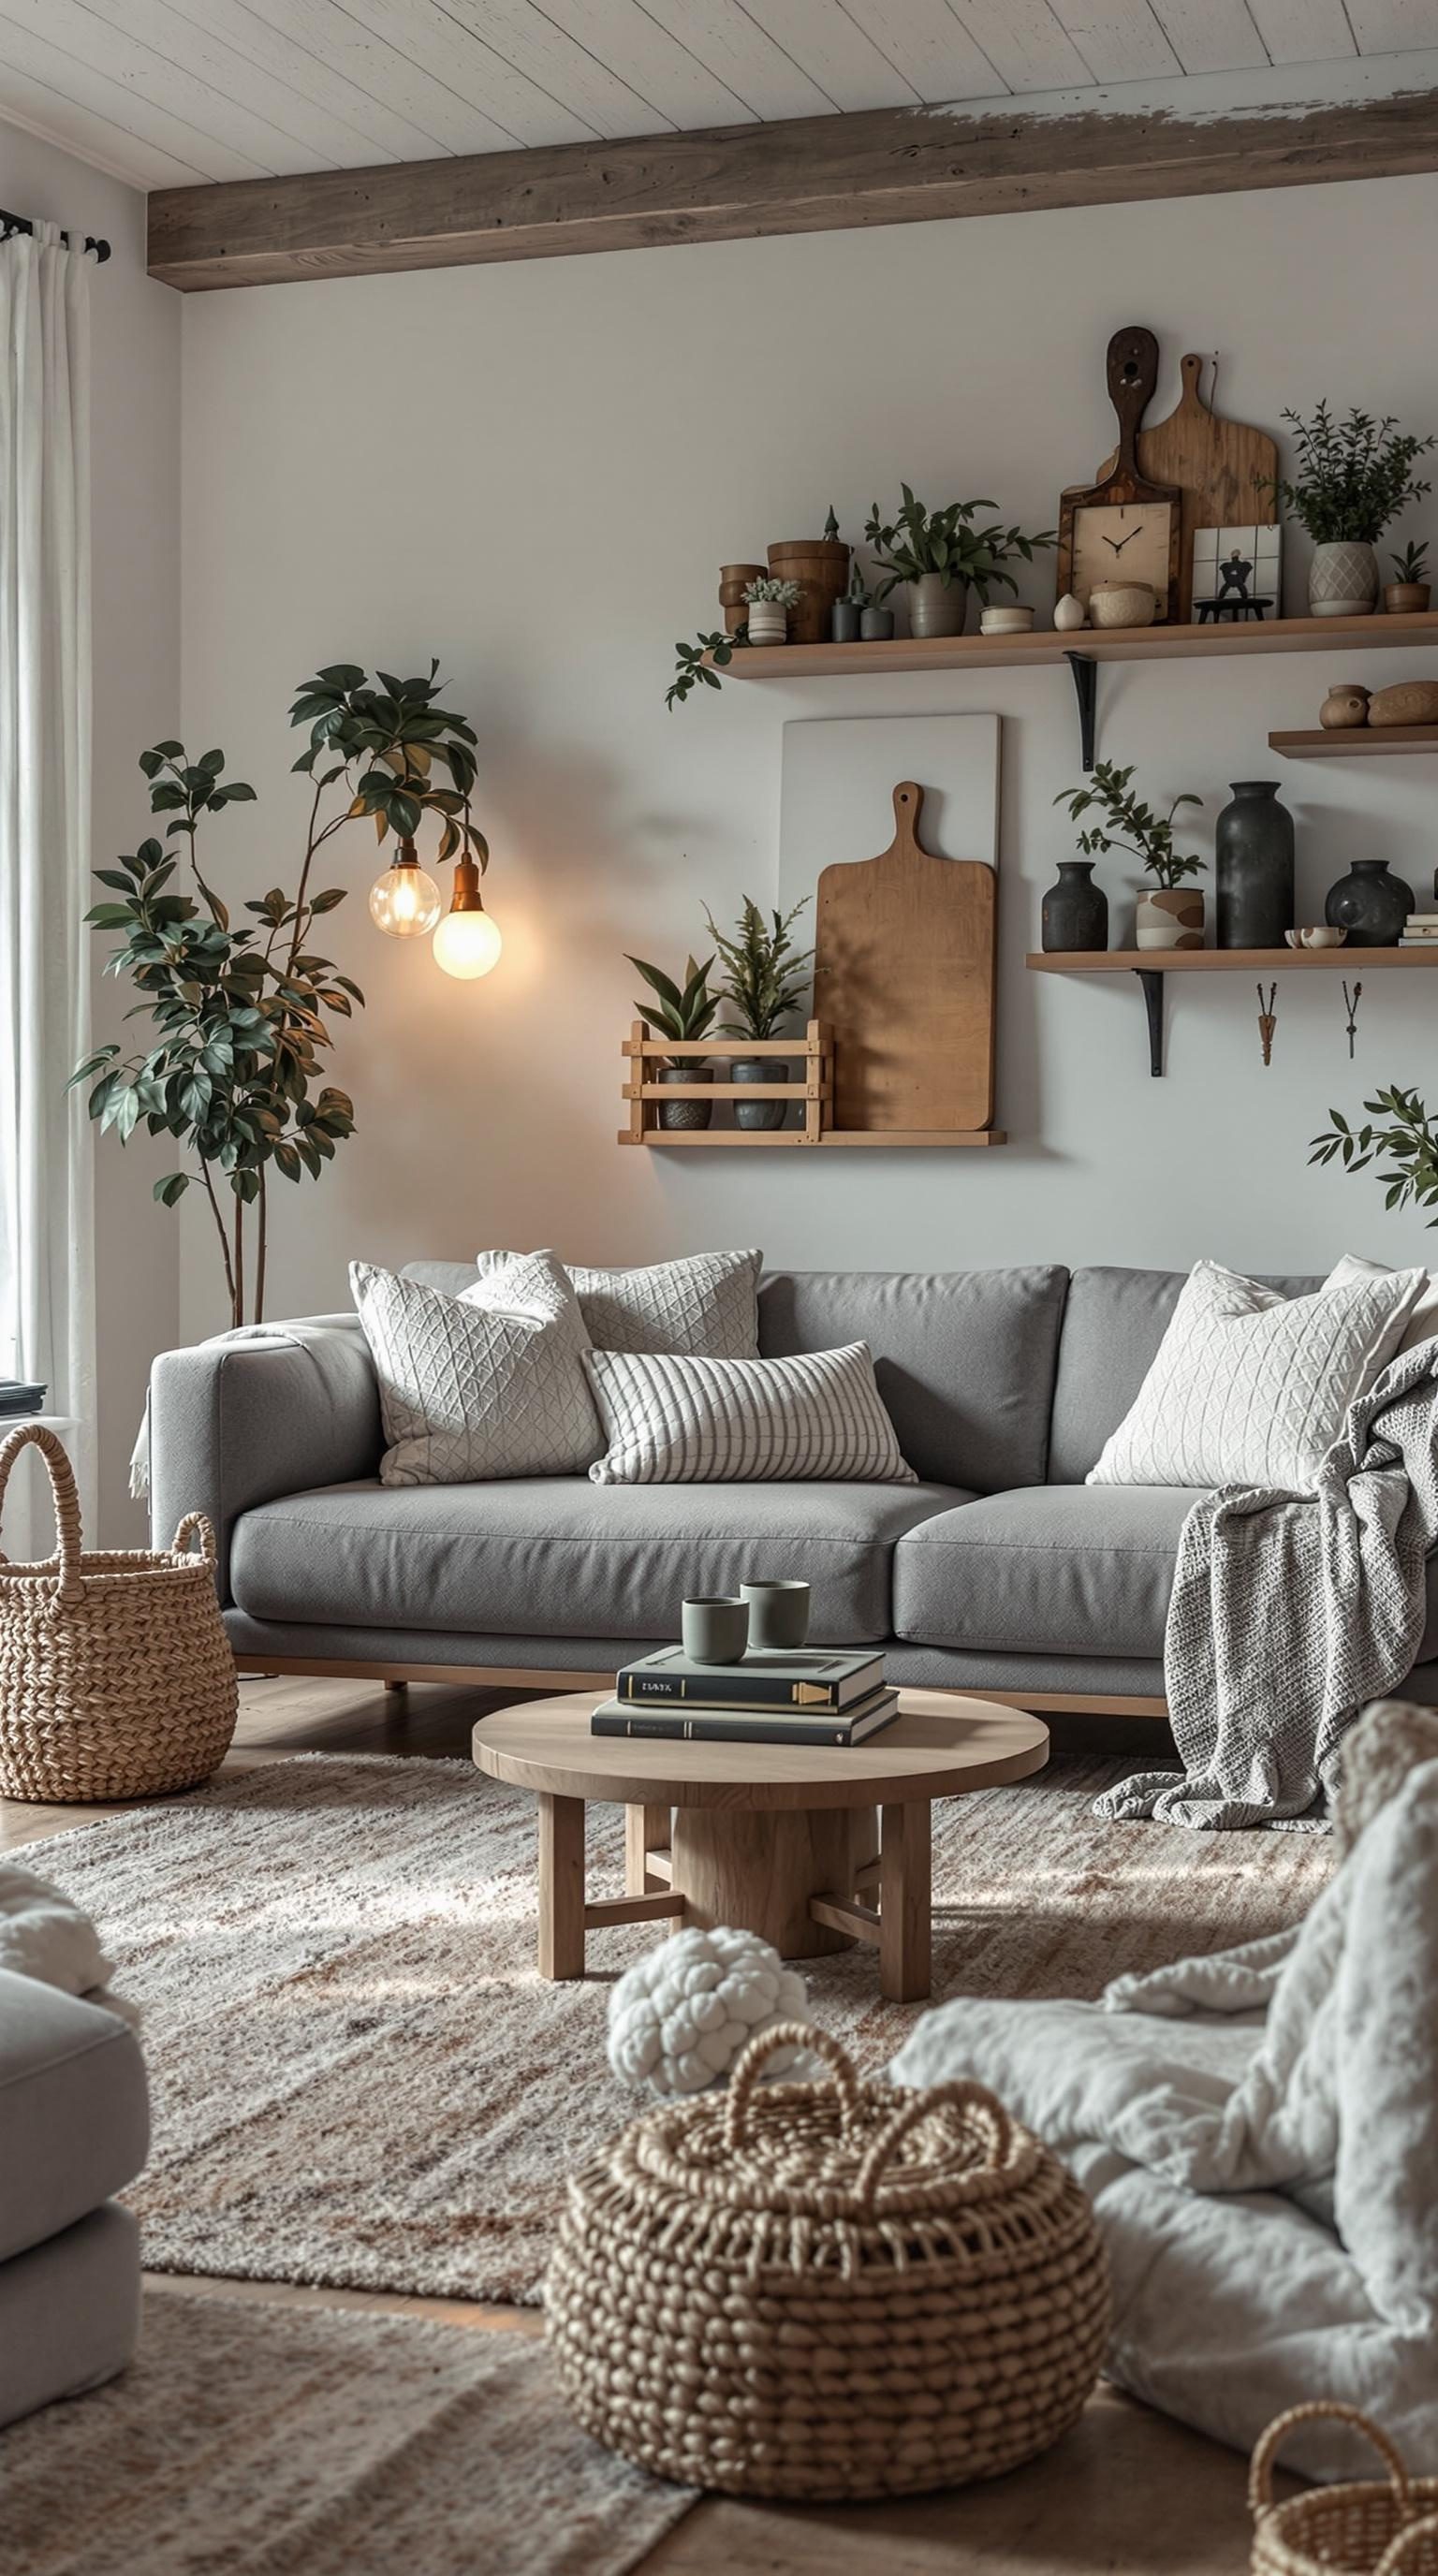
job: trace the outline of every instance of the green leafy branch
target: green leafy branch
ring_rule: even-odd
[[[1053,802],[1066,808],[1076,822],[1095,808],[1104,816],[1104,822],[1078,833],[1078,847],[1086,854],[1105,853],[1119,847],[1140,858],[1146,872],[1166,891],[1203,872],[1206,863],[1202,858],[1174,850],[1174,817],[1182,806],[1202,807],[1203,799],[1189,792],[1176,795],[1163,816],[1132,792],[1135,764],[1124,767],[1097,762],[1084,787],[1060,792]]]
[[[717,689],[721,684],[711,663],[719,667],[727,667],[735,650],[748,646],[747,620],[732,635],[721,631],[699,634],[693,644],[680,641],[676,643],[676,675],[666,692],[666,706],[670,711],[688,697],[695,687],[701,684]]]
[[[1438,1139],[1423,1101],[1415,1091],[1391,1087],[1364,1102],[1365,1122],[1355,1130],[1336,1108],[1329,1111],[1331,1128],[1312,1140],[1309,1164],[1328,1164],[1339,1158],[1345,1171],[1359,1172],[1378,1162],[1389,1167],[1377,1175],[1384,1183],[1384,1205],[1390,1211],[1408,1203],[1428,1209],[1438,1204]],[[1428,1226],[1438,1226],[1437,1215],[1426,1218]]]

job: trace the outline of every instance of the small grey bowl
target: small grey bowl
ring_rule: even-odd
[[[707,1665],[729,1665],[743,1660],[749,1637],[750,1611],[747,1600],[730,1596],[699,1596],[683,1599],[681,1610],[681,1630],[684,1652],[694,1662]]]

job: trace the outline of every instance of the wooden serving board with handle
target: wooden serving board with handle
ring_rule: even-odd
[[[1277,477],[1277,441],[1265,431],[1219,416],[1204,403],[1200,391],[1204,357],[1192,352],[1181,358],[1182,398],[1166,420],[1138,430],[1136,451],[1139,471],[1152,482],[1178,486],[1182,492],[1181,553],[1178,612],[1180,622],[1191,621],[1193,593],[1193,533],[1196,528],[1273,524],[1273,495],[1257,487]],[[1100,471],[1100,480],[1117,464],[1117,451]]]
[[[924,790],[911,780],[893,790],[895,838],[885,853],[865,861],[831,863],[819,875],[815,938],[815,1011],[835,1031],[834,1126],[839,1130],[970,1131],[988,1128],[994,1115],[994,1011],[997,873],[987,863],[934,857],[917,839]]]

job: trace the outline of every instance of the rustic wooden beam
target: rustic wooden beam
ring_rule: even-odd
[[[149,274],[186,291],[1042,209],[1166,198],[1424,172],[1438,168],[1438,85],[1348,99],[1272,98],[1231,112],[1184,113],[1183,103],[1125,103],[1123,89],[1039,113],[1018,101],[868,112],[158,191],[149,198]]]

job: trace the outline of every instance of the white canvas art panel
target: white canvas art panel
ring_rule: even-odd
[[[1210,601],[1233,603],[1243,600],[1266,600],[1276,615],[1281,599],[1281,527],[1250,525],[1237,527],[1199,528],[1194,531],[1192,596],[1196,607]]]

